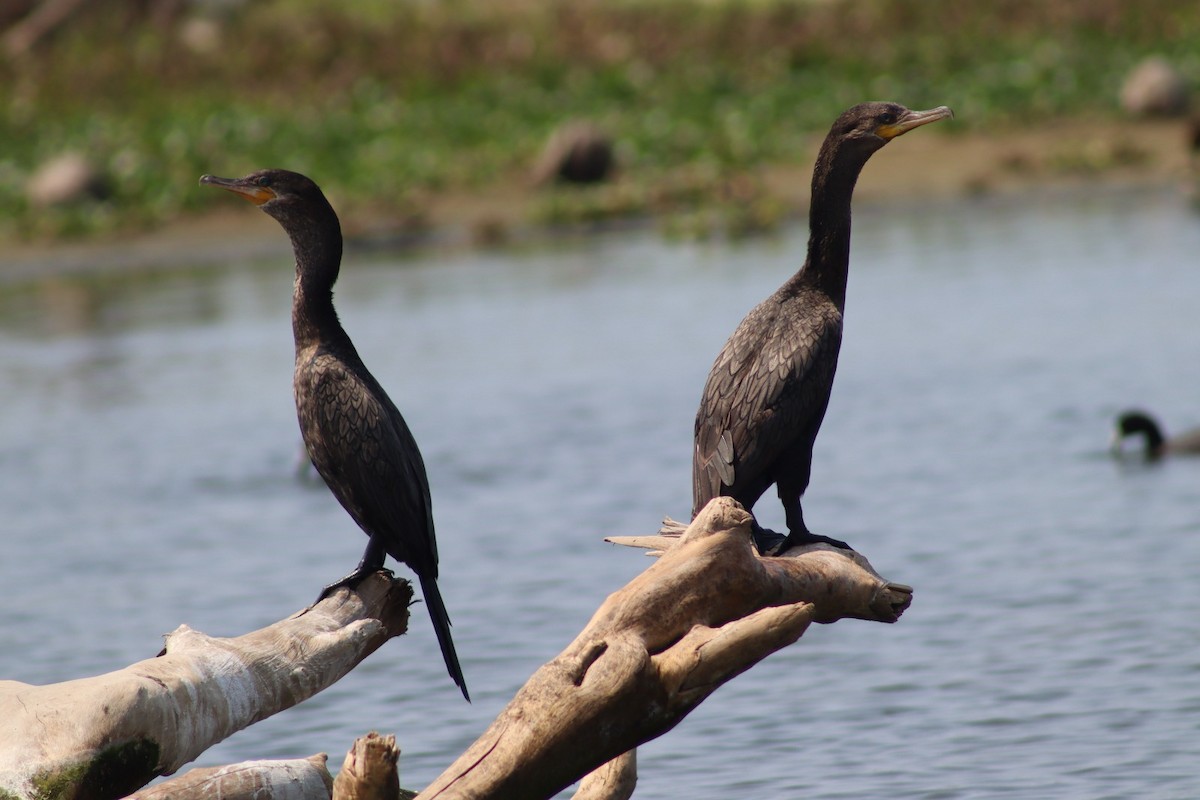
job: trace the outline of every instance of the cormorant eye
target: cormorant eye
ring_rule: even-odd
[[[257,186],[262,187],[268,187],[271,182],[270,177],[265,175],[257,178],[255,182]]]
[[[879,115],[878,119],[880,124],[889,125],[894,124],[897,119],[896,115],[892,112],[884,112]]]

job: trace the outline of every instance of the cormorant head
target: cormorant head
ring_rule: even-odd
[[[847,144],[857,144],[872,152],[880,148],[889,141],[919,126],[953,117],[950,107],[942,106],[926,111],[912,111],[899,104],[890,102],[867,102],[855,106],[842,113],[833,124],[830,133]]]
[[[1165,439],[1156,421],[1148,413],[1138,410],[1130,410],[1118,415],[1112,443],[1113,452],[1120,452],[1122,440],[1127,437],[1137,435],[1144,435],[1146,440],[1146,457],[1155,458],[1161,454]]]
[[[302,174],[280,169],[264,169],[238,179],[222,178],[206,174],[199,179],[201,184],[218,186],[241,196],[258,206],[265,212],[286,225],[287,221],[311,218],[314,214],[321,214],[328,210],[332,214],[332,209],[317,184]]]

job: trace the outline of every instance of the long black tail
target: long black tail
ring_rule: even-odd
[[[470,700],[464,677],[458,659],[450,632],[451,623],[438,587],[435,578],[417,575],[449,675],[460,688],[465,699],[469,702]]]

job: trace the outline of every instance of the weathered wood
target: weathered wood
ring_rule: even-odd
[[[43,686],[0,680],[0,795],[24,798],[55,796],[86,798],[120,797],[133,792],[158,776],[172,773],[230,734],[305,700],[338,680],[390,638],[406,632],[412,589],[408,583],[381,572],[361,583],[355,591],[340,590],[313,607],[263,629],[234,638],[214,638],[183,626],[167,636],[164,653],[109,674]]]
[[[208,800],[215,797],[224,800],[360,800],[410,800],[416,793],[399,788],[397,764],[400,752],[392,735],[382,736],[374,731],[355,740],[335,780],[326,769],[327,756],[323,753],[304,759],[248,761],[226,766],[194,769],[178,777],[145,788],[125,800]]]
[[[334,780],[326,767],[327,755],[322,753],[303,759],[249,761],[225,766],[193,769],[175,778],[150,786],[130,796],[127,800],[207,800],[214,797],[224,800],[330,800]]]
[[[537,671],[481,737],[418,797],[423,798],[548,798],[601,765],[672,728],[715,689],[771,653],[797,640],[812,622],[832,622],[846,617],[894,623],[911,602],[911,588],[883,580],[860,555],[820,545],[792,550],[783,558],[759,558],[750,541],[750,515],[730,498],[714,498],[677,541],[666,536],[651,545],[664,549],[661,558],[604,602],[580,635],[558,656]]]
[[[400,789],[397,767],[400,752],[396,744],[394,735],[381,736],[374,731],[356,739],[347,755],[333,787],[333,800],[399,800],[411,798],[414,794]]]
[[[604,764],[584,777],[571,800],[628,800],[633,795],[637,781],[636,750],[631,750]]]
[[[716,498],[680,536],[630,537],[611,541],[652,549],[661,558],[604,602],[574,643],[535,673],[483,735],[418,797],[425,798],[548,798],[582,777],[577,800],[628,800],[637,781],[634,747],[671,729],[716,688],[776,650],[797,640],[811,623],[854,618],[894,623],[911,602],[911,588],[883,580],[861,555],[821,545],[795,549],[779,557],[760,558],[750,541],[750,515],[729,498]],[[0,681],[0,797],[115,798],[177,768],[233,732],[305,699],[341,677],[386,640],[405,631],[411,586],[382,575],[373,576],[353,593],[342,590],[306,612],[237,639],[215,639],[183,627],[169,635],[164,654],[108,675],[44,687]],[[142,793],[140,800],[243,796],[327,800],[331,791],[328,781],[269,777],[281,769],[307,769],[316,758],[325,777],[323,755],[301,762],[249,762],[212,770],[197,770]],[[356,742],[339,777],[338,800],[394,799],[403,796],[396,780],[394,739],[370,735]]]

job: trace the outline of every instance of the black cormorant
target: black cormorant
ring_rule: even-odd
[[[1147,460],[1155,460],[1169,454],[1183,454],[1200,455],[1200,429],[1192,430],[1173,437],[1167,438],[1154,418],[1144,411],[1130,410],[1118,416],[1114,433],[1113,450],[1120,453],[1122,440],[1129,436],[1142,435],[1145,443],[1144,455]]]
[[[809,484],[813,445],[828,404],[841,342],[851,229],[851,200],[856,181],[867,160],[890,140],[914,128],[953,116],[949,107],[915,112],[895,103],[873,102],[854,106],[837,117],[822,145],[813,171],[807,260],[798,272],[744,318],[719,353],[707,379],[696,418],[693,472],[693,517],[715,496],[731,496],[749,510],[769,486],[775,484],[786,514],[789,534],[781,544],[768,538],[756,524],[756,538],[760,551],[782,552],[792,546],[820,540],[844,548],[843,542],[810,533],[804,522],[800,499]]]
[[[417,575],[449,673],[468,700],[468,692],[451,636],[449,618],[437,585],[438,560],[428,480],[418,446],[399,411],[363,363],[336,315],[331,292],[339,273],[343,241],[338,218],[318,186],[307,177],[293,172],[273,169],[256,172],[238,180],[204,175],[200,181],[239,194],[279,221],[291,239],[296,262],[292,317],[295,346],[294,394],[301,433],[313,465],[345,509],[370,538],[360,564],[349,575],[325,588],[320,597],[341,586],[353,585],[384,566],[386,554],[408,565]]]

